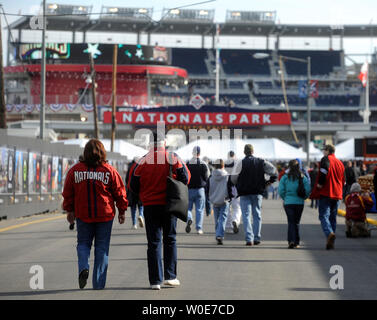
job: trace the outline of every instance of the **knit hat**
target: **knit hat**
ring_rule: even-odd
[[[193,151],[193,155],[196,155],[194,156],[199,155],[200,155],[200,147],[198,146],[196,146],[194,147],[192,153]]]
[[[361,192],[361,188],[360,184],[356,183],[353,183],[350,189],[350,193],[359,192]]]

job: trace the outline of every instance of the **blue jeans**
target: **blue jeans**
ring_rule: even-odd
[[[109,249],[113,219],[107,222],[87,223],[77,219],[77,250],[79,274],[85,269],[89,269],[89,260],[92,243],[94,238],[94,245],[95,249],[94,254],[94,264],[92,281],[93,289],[103,289],[105,286],[107,273]]]
[[[200,188],[196,189],[189,189],[189,199],[188,216],[188,220],[193,220],[192,217],[192,209],[195,202],[196,220],[195,218],[196,226],[196,230],[202,230],[204,212],[205,206],[205,192],[204,188]]]
[[[245,196],[240,196],[240,205],[242,213],[243,222],[246,242],[260,241],[261,237],[261,209],[263,197],[262,195],[247,195]],[[253,222],[251,226],[251,213],[253,217]]]
[[[330,233],[335,233],[336,231],[336,219],[340,200],[331,199],[327,197],[320,197],[318,206],[319,212],[319,220],[320,220],[323,231],[325,233],[326,237],[328,237]]]
[[[227,218],[229,211],[229,202],[226,202],[224,205],[219,207],[213,206],[215,223],[215,229],[216,237],[224,238],[224,235],[226,226]]]
[[[171,280],[176,278],[177,274],[177,258],[176,235],[177,218],[173,216],[170,216],[165,213],[165,206],[161,205],[144,206],[145,226],[148,244],[147,254],[149,281],[151,285],[161,284],[165,278],[165,280]],[[162,241],[163,243],[163,263],[162,260]]]
[[[137,224],[136,219],[136,212],[138,206],[139,212],[139,216],[142,217],[143,217],[143,213],[144,209],[142,205],[138,204],[136,205],[131,206],[131,210],[132,224],[135,225]]]
[[[293,242],[294,244],[299,245],[300,241],[299,230],[299,226],[302,214],[304,207],[304,205],[292,204],[288,205],[284,205],[284,208],[287,216],[288,224],[288,239],[287,237],[288,243],[289,243]]]

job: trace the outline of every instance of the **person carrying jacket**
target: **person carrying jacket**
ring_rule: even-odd
[[[191,225],[193,220],[192,213],[193,206],[195,203],[195,209],[196,215],[195,219],[197,234],[203,234],[203,220],[206,200],[205,195],[205,189],[210,173],[210,171],[207,165],[204,161],[200,160],[200,146],[193,147],[193,158],[187,162],[187,167],[191,174],[191,179],[188,185],[189,191],[189,199],[188,218],[186,227],[186,231],[188,234],[191,230]]]
[[[345,222],[346,226],[346,237],[370,237],[370,232],[368,229],[366,219],[366,212],[373,207],[374,203],[372,199],[368,193],[361,194],[361,186],[357,183],[353,183],[350,189],[350,193],[346,196],[345,200],[346,210],[346,218]]]
[[[120,224],[124,224],[128,202],[126,196],[126,191],[121,177],[114,167],[108,164],[106,160],[106,152],[101,141],[94,139],[90,139],[85,146],[82,160],[71,168],[67,174],[62,195],[64,199],[62,206],[63,210],[67,211],[67,221],[72,224],[75,218],[77,222],[77,247],[79,278],[79,286],[82,290],[86,285],[89,274],[89,259],[93,238],[95,248],[94,257],[93,278],[92,277],[93,289],[102,289],[105,287],[108,263],[109,248],[113,221],[116,211],[114,203],[115,201],[119,212],[118,220]]]
[[[232,183],[236,185],[237,191],[239,195],[244,227],[246,244],[247,246],[258,245],[260,244],[261,236],[261,210],[263,195],[266,186],[265,175],[266,174],[270,176],[268,183],[272,183],[276,181],[277,177],[277,172],[275,167],[270,162],[253,156],[253,146],[250,144],[246,144],[244,150],[245,158],[237,163],[231,177]],[[253,216],[253,225],[251,225],[251,213]]]
[[[228,218],[227,217],[226,229],[231,229],[235,234],[239,232],[239,227],[241,220],[242,214],[240,206],[240,198],[238,197],[237,190],[235,185],[232,185],[232,191],[233,197],[230,204]],[[236,159],[234,151],[230,151],[228,154],[228,159],[224,164],[225,170],[230,174],[231,174],[234,168],[236,161]]]
[[[340,200],[343,200],[343,189],[345,182],[345,171],[343,163],[335,157],[335,147],[329,144],[324,146],[323,152],[324,156],[321,160],[320,165],[319,173],[317,177],[317,181],[310,197],[312,199],[319,199],[319,203],[318,207],[319,213],[319,219],[324,233],[327,239],[326,246],[326,250],[334,249],[336,226],[336,219]]]
[[[229,208],[230,202],[233,196],[232,191],[232,184],[230,180],[230,176],[228,172],[224,169],[224,162],[221,158],[214,163],[215,169],[207,182],[208,197],[210,201],[213,206],[215,223],[215,232],[216,236],[217,244],[222,245],[223,243],[224,236],[227,219],[229,212]]]
[[[300,243],[299,226],[302,214],[304,207],[304,203],[305,199],[300,197],[297,193],[299,185],[299,179],[302,179],[305,188],[306,198],[310,195],[311,188],[309,182],[307,178],[301,171],[297,159],[289,161],[289,172],[283,176],[280,181],[278,191],[280,196],[284,202],[284,209],[286,213],[288,222],[288,245],[291,249],[299,247]]]
[[[127,193],[129,202],[129,206],[131,207],[132,229],[137,229],[136,218],[136,212],[138,207],[139,213],[138,221],[139,223],[139,227],[142,228],[144,227],[144,214],[143,216],[144,209],[142,204],[138,196],[130,190],[129,186],[130,178],[134,169],[135,169],[137,162],[140,159],[136,158],[129,164],[128,170],[126,174],[126,179]]]
[[[148,244],[147,255],[149,280],[152,290],[160,290],[162,284],[170,286],[179,286],[180,282],[177,278],[177,256],[176,235],[177,217],[165,213],[166,200],[167,178],[169,175],[171,164],[173,178],[182,182],[187,185],[190,181],[191,175],[185,164],[175,153],[169,154],[166,149],[165,140],[162,136],[154,135],[154,139],[150,147],[150,151],[145,156],[141,158],[133,171],[129,185],[131,190],[139,196],[144,208],[145,227]],[[161,242],[163,242],[163,261],[161,251],[162,247]]]

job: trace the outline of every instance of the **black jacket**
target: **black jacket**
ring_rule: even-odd
[[[273,183],[277,179],[276,170],[270,163],[266,162],[262,159],[251,156],[246,156],[242,161],[242,168],[238,176],[237,183],[236,182],[237,191],[239,196],[248,195],[263,195],[266,186],[265,173],[271,176],[269,182]]]
[[[206,186],[209,176],[209,169],[206,163],[198,158],[196,159],[192,159],[188,162],[187,163],[187,167],[189,170],[191,174],[191,179],[188,185],[189,190],[190,189],[197,188],[201,188]]]

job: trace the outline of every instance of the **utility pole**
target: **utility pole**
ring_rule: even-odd
[[[97,139],[99,138],[98,119],[97,113],[96,96],[96,75],[94,66],[94,62],[92,53],[91,52],[89,53],[90,63],[91,76],[92,84],[92,97],[93,105],[94,125],[94,138]]]
[[[40,135],[39,137],[42,141],[44,139],[45,117],[45,109],[46,87],[46,83],[45,85],[46,77],[46,52],[45,33],[47,25],[46,22],[46,0],[43,0],[43,15],[42,42],[42,47],[41,52],[42,50],[41,67],[41,79],[40,102]]]
[[[3,61],[3,56],[2,39],[2,35],[1,18],[0,21],[0,129],[7,129],[6,114],[5,98],[4,93],[4,82]]]
[[[114,43],[113,52],[113,60],[112,89],[112,118],[111,145],[111,150],[113,153],[114,149],[115,134],[116,126],[116,105],[117,101],[116,96],[117,68],[118,45]]]
[[[311,130],[311,105],[310,107],[311,100],[311,83],[310,85],[311,79],[311,56],[307,57],[307,144],[306,142],[307,148],[307,167],[309,170],[310,166],[310,150]]]

